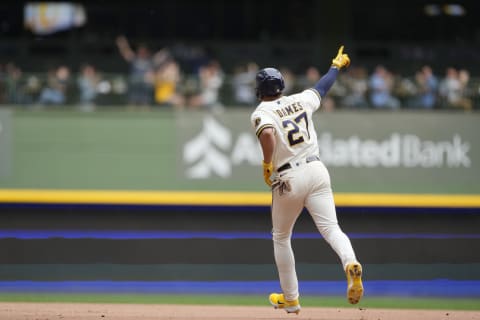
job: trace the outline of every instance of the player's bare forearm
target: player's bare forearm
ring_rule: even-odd
[[[261,145],[262,150],[264,159],[263,159],[265,163],[271,163],[273,159],[273,155],[275,147],[275,133],[273,128],[265,128],[259,136],[259,140]]]

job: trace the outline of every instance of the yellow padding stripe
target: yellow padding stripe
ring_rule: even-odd
[[[14,190],[0,189],[0,202],[17,203],[56,203],[97,204],[134,204],[143,205],[261,205],[270,203],[270,193],[256,192],[258,193],[234,192],[180,192],[158,191],[139,191],[85,190],[36,190],[18,189]]]
[[[207,192],[187,191],[183,192],[167,191],[125,191],[103,190],[45,190],[23,189],[0,189],[0,203],[29,203],[62,204],[120,204],[143,205],[211,205],[254,206],[269,206],[271,202],[271,192],[221,192],[211,191]],[[380,207],[384,206],[407,207],[457,207],[480,208],[480,195],[417,194],[387,194],[335,193],[335,201],[337,206],[361,206]]]

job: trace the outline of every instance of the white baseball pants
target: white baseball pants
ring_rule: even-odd
[[[305,206],[311,216],[318,230],[340,258],[344,271],[347,264],[356,261],[355,254],[349,239],[340,228],[338,224],[329,173],[321,161],[313,161],[290,169],[280,174],[280,181],[285,184],[273,188],[272,195],[272,214],[274,255],[282,290],[286,300],[296,300],[299,296],[298,281],[296,273],[294,254],[291,245],[292,230],[297,219]]]

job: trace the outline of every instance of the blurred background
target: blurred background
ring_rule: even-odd
[[[252,76],[258,68],[273,65],[282,70],[288,80],[287,93],[307,87],[327,70],[331,59],[343,43],[353,62],[352,67],[342,75],[324,103],[326,110],[360,108],[445,109],[471,110],[479,107],[479,91],[478,68],[480,33],[475,14],[479,5],[474,1],[420,1],[406,5],[396,2],[387,3],[373,0],[330,3],[323,1],[233,1],[183,1],[139,2],[134,5],[103,1],[84,3],[43,4],[38,2],[5,1],[0,10],[2,43],[0,47],[1,69],[0,102],[26,108],[33,105],[73,106],[106,105],[124,106],[128,104],[147,105],[156,109],[166,106],[200,108],[216,104],[226,106],[250,106],[256,102],[250,91]]]
[[[271,66],[281,69],[286,81],[286,95],[310,88],[326,71],[341,44],[352,60],[351,66],[340,74],[315,117],[321,156],[331,173],[340,224],[351,239],[360,261],[364,264],[367,296],[480,297],[480,151],[479,147],[480,69],[480,25],[477,18],[480,7],[479,1],[312,1],[194,0],[117,2],[100,0],[93,2],[41,2],[3,1],[0,5],[0,247],[0,291],[5,292],[93,292],[267,293],[278,289],[270,233],[269,192],[264,187],[260,169],[261,155],[249,118],[257,102],[254,93],[255,74],[260,68]],[[344,277],[338,259],[316,231],[306,211],[297,222],[293,243],[303,292],[308,295],[344,295]]]

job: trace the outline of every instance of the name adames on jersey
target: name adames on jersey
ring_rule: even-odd
[[[298,102],[295,102],[285,107],[279,109],[275,109],[275,111],[280,117],[281,118],[291,115],[304,110],[303,106]]]

